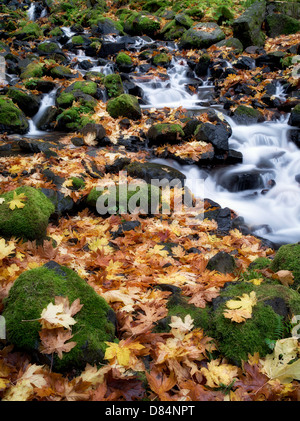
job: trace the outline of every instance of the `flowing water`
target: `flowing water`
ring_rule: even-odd
[[[197,179],[204,180],[204,196],[218,202],[222,207],[229,207],[245,219],[245,223],[250,226],[254,234],[264,237],[278,244],[288,243],[300,241],[300,185],[294,177],[300,173],[300,150],[293,143],[288,141],[287,132],[294,129],[287,124],[289,115],[277,121],[267,122],[246,126],[238,125],[225,114],[224,117],[232,127],[232,135],[229,140],[230,148],[239,151],[243,154],[243,164],[213,169],[214,170],[202,169],[195,165],[184,166],[175,161],[158,159],[153,161],[172,166],[184,173],[189,181],[191,189],[197,184],[190,181]],[[195,76],[184,59],[173,57],[165,79],[158,76],[152,77],[139,73],[139,68],[131,75],[132,81],[138,85],[143,91],[143,103],[142,108],[153,108],[160,109],[165,107],[172,108],[182,107],[195,113],[207,108],[203,102],[213,100],[213,86],[209,81],[209,77],[202,80]],[[222,187],[223,181],[235,174],[257,174],[261,176],[262,184],[259,188],[251,190],[229,191]],[[47,108],[55,103],[56,90],[44,95],[39,111],[30,122],[30,129],[29,136],[42,135],[46,133],[36,129],[36,124]],[[69,58],[74,61],[90,60],[94,66],[88,71],[97,71],[107,74],[114,72],[113,64],[109,62],[105,65],[99,65],[97,59],[86,56],[83,50],[79,50],[77,54],[68,53]],[[136,43],[129,48],[138,50],[144,45],[153,42],[136,36]],[[278,83],[275,96],[281,99],[286,98],[282,86]],[[66,27],[62,27],[64,34],[70,38],[76,34]],[[106,36],[107,41],[116,42],[120,37]],[[83,75],[87,72],[75,65],[75,69]],[[203,195],[203,191],[194,191],[195,196]],[[30,8],[28,13],[34,13],[34,9]],[[271,189],[269,182],[274,183]],[[188,89],[192,85],[195,89]],[[219,106],[213,108],[220,110]],[[232,66],[227,62],[227,67]]]

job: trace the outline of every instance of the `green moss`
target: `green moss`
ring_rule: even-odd
[[[122,80],[120,75],[118,74],[111,74],[106,76],[105,77],[103,81],[105,87],[107,91],[108,97],[111,98],[117,97],[125,92],[124,91]]]
[[[157,66],[165,66],[169,65],[171,60],[167,53],[161,53],[156,55],[153,58],[153,64],[155,64]]]
[[[117,118],[121,116],[126,117],[133,120],[137,120],[141,118],[142,114],[141,111],[140,106],[136,97],[128,94],[123,94],[115,98],[110,100],[107,104],[107,111],[113,118]]]
[[[144,35],[153,36],[159,31],[160,27],[160,21],[156,18],[144,15],[137,12],[133,12],[130,16],[121,16],[124,20],[124,31],[129,33],[133,35]]]
[[[55,28],[49,32],[49,35],[52,37],[58,37],[63,35],[63,30],[62,32],[61,28],[57,27]]]
[[[21,27],[22,28],[17,31],[16,31],[15,35],[21,37],[25,40],[35,40],[42,36],[42,31],[37,23],[33,22],[25,23],[27,22],[20,22]]]
[[[270,269],[276,272],[280,270],[287,270],[292,271],[295,281],[291,288],[297,288],[300,284],[300,243],[296,244],[289,244],[281,246],[277,252],[274,259],[270,265]]]
[[[67,108],[71,106],[72,106],[73,103],[75,99],[74,95],[71,93],[62,92],[56,99],[57,105],[63,108]]]
[[[20,77],[22,79],[27,79],[35,77],[42,77],[44,72],[43,69],[44,69],[44,65],[41,63],[37,61],[32,61],[34,62],[29,63],[21,74]]]
[[[53,42],[46,42],[39,44],[37,48],[39,52],[44,53],[52,53],[58,50],[59,48],[57,44]]]
[[[248,354],[253,354],[258,351],[261,358],[271,351],[268,345],[268,340],[275,340],[280,339],[285,335],[285,330],[283,317],[277,314],[270,305],[270,301],[277,299],[282,299],[292,314],[299,314],[300,306],[300,298],[298,293],[287,287],[280,285],[262,284],[258,286],[244,282],[238,283],[222,290],[220,304],[214,313],[213,320],[213,328],[207,333],[217,340],[219,351],[226,357],[239,364],[244,360],[248,360]],[[226,301],[241,296],[245,293],[248,294],[252,291],[256,291],[257,303],[253,308],[252,313],[252,317],[241,323],[232,322],[231,320],[224,317],[223,313],[226,308]]]
[[[30,240],[41,239],[45,237],[49,218],[54,211],[54,207],[48,198],[40,191],[34,188],[28,186],[24,186],[3,194],[0,197],[6,199],[0,206],[0,234],[8,238],[14,236],[18,238],[22,238]],[[16,208],[12,211],[9,207],[9,202],[14,198],[14,191],[18,195],[22,193],[26,196],[26,200],[24,200],[25,206],[22,208]]]
[[[6,97],[0,97],[0,126],[2,132],[15,133],[19,133],[23,134],[27,132],[29,127],[28,121],[23,113],[12,101],[12,100]]]
[[[255,269],[259,270],[264,269],[268,267],[269,267],[272,262],[271,260],[265,257],[260,257],[256,259],[249,265],[249,269]]]
[[[123,52],[119,52],[116,58],[116,64],[121,65],[127,65],[131,66],[133,63],[131,57],[127,54]]]
[[[83,37],[80,35],[75,35],[77,36],[73,36],[71,40],[73,44],[81,45],[85,43],[83,42],[85,42]]]
[[[189,8],[184,12],[189,16],[190,16],[195,19],[200,20],[204,17],[204,13],[198,6],[194,6],[194,7]]]
[[[68,77],[73,76],[72,70],[68,68],[68,67],[60,65],[59,65],[50,69],[50,75],[54,78],[59,78],[63,79]]]
[[[73,188],[76,190],[78,190],[85,187],[85,181],[81,178],[76,177],[72,177],[71,179],[73,184]]]
[[[109,320],[113,320],[113,312],[103,298],[96,294],[94,290],[70,268],[60,266],[53,262],[49,264],[23,273],[15,282],[5,302],[4,316],[6,321],[7,339],[21,349],[30,352],[38,351],[40,343],[39,332],[42,325],[37,321],[23,321],[40,318],[43,309],[47,307],[50,302],[55,303],[55,296],[68,297],[70,304],[79,298],[83,307],[74,317],[76,324],[72,326],[73,341],[78,344],[69,352],[64,354],[62,360],[58,358],[57,354],[53,354],[53,370],[60,371],[74,369],[84,369],[86,363],[97,364],[103,362],[105,347],[104,341],[113,341],[115,331],[114,324]],[[48,362],[51,363],[51,355],[48,355]]]
[[[97,85],[95,82],[89,81],[78,81],[71,85],[71,90],[73,91],[77,90],[81,91],[86,94],[93,96],[96,94],[97,90]]]
[[[160,193],[158,188],[144,182],[132,190],[128,189],[125,185],[119,189],[119,185],[108,187],[106,189],[99,191],[95,188],[92,189],[86,200],[87,204],[98,211],[98,213],[105,216],[117,213],[124,213],[133,212],[137,206],[143,214],[151,214],[151,211],[158,206],[160,198]]]
[[[86,124],[90,123],[94,123],[91,117],[82,114],[91,113],[91,108],[82,106],[80,107],[73,107],[65,110],[57,116],[58,128],[61,130],[73,131],[77,131],[83,128]]]

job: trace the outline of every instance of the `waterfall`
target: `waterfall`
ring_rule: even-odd
[[[44,95],[40,106],[38,111],[30,121],[29,119],[29,130],[28,135],[31,136],[36,136],[45,134],[45,132],[37,129],[37,125],[41,118],[44,114],[47,109],[48,108],[55,105],[55,95],[56,97],[57,87],[50,92]]]

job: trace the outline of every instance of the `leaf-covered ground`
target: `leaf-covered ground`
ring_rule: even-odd
[[[129,158],[131,162],[146,162],[150,157],[150,152],[142,146],[138,152],[130,152],[118,142],[121,137],[137,136],[148,131],[153,121],[179,124],[186,115],[185,109],[144,110],[140,121],[131,121],[130,128],[121,128],[122,117],[115,119],[108,115],[105,102],[99,101],[93,116],[94,122],[102,124],[111,142],[109,146],[98,148],[93,138],[81,136],[84,140],[84,146],[74,148],[71,139],[79,134],[71,133],[59,139],[60,150],[55,143],[45,152],[0,157],[0,190],[2,194],[22,186],[57,190],[57,186],[44,174],[47,169],[64,180],[60,192],[75,202],[78,210],[51,219],[47,229],[47,239],[42,242],[0,238],[0,313],[4,308],[4,301],[15,280],[25,271],[39,267],[52,260],[77,272],[113,309],[117,317],[117,332],[115,342],[107,342],[104,365],[87,366],[83,372],[55,373],[51,366],[39,365],[31,356],[16,349],[10,344],[0,340],[0,398],[4,401],[141,401],[298,401],[300,397],[299,345],[297,339],[290,336],[273,343],[268,356],[252,355],[239,366],[225,359],[218,349],[218,343],[194,325],[194,320],[189,314],[184,317],[173,316],[164,332],[159,330],[160,322],[168,316],[168,300],[177,287],[192,305],[202,309],[218,296],[225,284],[241,280],[258,285],[268,279],[276,279],[286,286],[293,285],[293,277],[290,272],[283,273],[264,270],[246,278],[248,267],[258,257],[273,258],[276,252],[254,236],[244,235],[237,229],[232,229],[225,235],[219,232],[217,222],[204,214],[212,209],[208,201],[202,201],[203,223],[191,225],[190,215],[184,212],[153,216],[125,214],[102,217],[81,203],[94,187],[120,181],[117,174],[107,171],[107,167],[122,158]],[[62,355],[75,346],[72,342],[73,315],[80,311],[80,303],[66,303],[61,297],[41,314],[41,352]],[[240,97],[231,108],[232,112],[240,104],[251,105],[253,98],[260,102],[263,95],[265,85],[278,76],[276,72],[262,73],[260,68],[242,70],[217,83],[221,95],[238,84],[246,82],[255,93],[251,96]],[[241,323],[252,317],[252,309],[257,303],[255,292],[227,302],[225,316],[235,323]],[[179,145],[163,145],[154,150],[157,157],[166,151],[184,159],[190,158],[195,161],[212,146],[193,140]],[[207,268],[208,261],[219,252],[233,254],[238,268],[233,273],[225,274]],[[265,51],[284,50],[299,43],[300,35],[266,39]],[[213,57],[232,58],[231,49],[210,47],[207,52]],[[26,196],[15,195],[9,205],[12,213],[26,204]],[[292,67],[288,67],[279,76],[295,86],[299,81],[292,75]],[[191,50],[175,54],[195,61],[200,56],[197,50]],[[148,78],[165,76],[166,68],[159,67],[148,71]],[[119,232],[122,224],[133,221],[138,222],[132,230]],[[74,188],[73,177],[84,179],[84,185],[79,189]],[[211,21],[214,2],[205,11],[206,20]],[[236,17],[245,9],[232,1]],[[1,141],[6,144],[15,142],[3,133]],[[264,109],[265,118],[272,118],[275,112]],[[115,8],[105,14],[114,20]],[[226,35],[231,36],[231,27],[225,27]],[[206,114],[201,114],[202,121],[208,121]],[[139,60],[136,54],[131,53],[132,60]],[[62,81],[63,86],[71,85],[70,81]],[[40,23],[46,23],[48,18],[41,18]],[[71,81],[85,80],[79,76]],[[43,79],[53,81],[50,76]],[[232,209],[232,219],[236,216]]]

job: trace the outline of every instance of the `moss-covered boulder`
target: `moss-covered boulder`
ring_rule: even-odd
[[[265,35],[261,29],[265,18],[266,10],[266,1],[258,0],[251,5],[246,11],[233,22],[233,36],[239,39],[242,43],[245,48],[252,45],[259,46],[263,46],[265,41]]]
[[[149,146],[155,145],[170,144],[174,144],[179,143],[183,140],[184,136],[184,132],[182,128],[179,124],[167,123],[160,123],[152,126],[150,128],[147,135],[149,144]]]
[[[76,81],[66,88],[65,91],[66,93],[71,92],[77,91],[81,91],[81,92],[89,95],[94,96],[97,94],[97,85],[95,82],[91,81]]]
[[[121,77],[119,74],[109,74],[103,79],[103,83],[106,89],[106,91],[108,98],[114,98],[124,94],[124,89]]]
[[[10,87],[7,92],[7,96],[12,99],[13,102],[17,104],[19,108],[23,111],[26,116],[31,117],[35,115],[38,112],[41,101],[40,98],[35,95],[26,92],[18,88],[12,87]]]
[[[54,206],[40,190],[28,186],[24,186],[0,195],[0,198],[5,200],[0,206],[0,234],[3,236],[8,238],[13,237],[22,238],[26,240],[39,240],[45,237],[50,215],[54,212]],[[11,209],[12,206],[10,202],[19,197],[19,195],[23,207],[17,207]]]
[[[84,106],[74,106],[65,110],[57,116],[57,124],[56,128],[57,130],[69,132],[70,131],[78,131],[82,128],[89,123],[93,123],[92,116],[91,108]]]
[[[300,24],[299,20],[284,14],[280,13],[275,13],[267,16],[266,21],[266,25],[267,33],[269,37],[276,37],[281,35],[285,35],[294,34],[300,31]]]
[[[52,54],[57,52],[61,52],[61,50],[58,44],[54,42],[48,41],[50,42],[43,42],[38,45],[37,50],[40,55],[45,55]]]
[[[239,39],[237,38],[231,37],[226,39],[225,39],[215,44],[216,47],[222,47],[224,46],[232,49],[237,53],[241,53],[243,50],[243,45]]]
[[[294,276],[294,284],[290,287],[295,288],[299,287],[300,281],[300,244],[299,243],[295,244],[289,244],[281,246],[277,252],[269,268],[275,272],[282,270],[288,270],[292,272]]]
[[[131,72],[133,70],[134,66],[132,59],[129,55],[124,52],[120,52],[116,57],[116,63],[118,67],[119,71],[127,73]]]
[[[44,65],[41,63],[35,60],[34,61],[30,63],[25,67],[20,76],[21,79],[38,78],[43,76],[44,72]]]
[[[77,75],[73,73],[69,67],[61,65],[58,65],[53,67],[49,69],[49,75],[54,78],[63,79],[70,79],[75,77]]]
[[[38,362],[52,364],[55,371],[67,371],[84,369],[87,363],[92,365],[102,363],[106,347],[105,341],[113,341],[115,336],[115,317],[114,313],[105,300],[101,297],[81,278],[72,269],[59,265],[55,262],[50,262],[43,266],[22,273],[11,288],[9,295],[5,302],[4,316],[6,321],[7,339],[19,349],[28,352],[37,358]],[[43,310],[50,303],[55,303],[55,296],[68,297],[70,305],[78,298],[83,306],[79,312],[73,316],[76,322],[72,327],[72,341],[76,342],[76,346],[68,352],[60,359],[57,354],[48,355],[39,353],[40,341],[39,333],[41,326],[40,321],[34,321],[40,317]]]
[[[165,24],[160,31],[160,36],[162,36],[164,40],[168,41],[173,40],[177,40],[181,38],[182,36],[186,31],[186,27],[183,26],[177,23],[175,19]]]
[[[89,194],[86,200],[87,205],[100,215],[104,217],[119,213],[120,214],[137,212],[137,213],[150,215],[158,211],[160,202],[160,191],[158,187],[147,184],[144,180],[140,180],[135,184],[128,186],[125,184],[105,186],[101,189],[93,188]]]
[[[203,48],[207,48],[216,43],[224,39],[225,39],[225,34],[222,30],[216,23],[212,22],[206,22],[204,23],[199,23],[192,28],[188,29],[181,38],[179,45],[180,49],[191,49],[195,48],[199,49]]]
[[[21,21],[21,28],[16,31],[15,34],[16,38],[20,40],[35,40],[42,36],[42,31],[39,24],[35,22],[27,22],[23,21],[22,23]]]
[[[248,125],[255,124],[261,122],[263,122],[265,119],[262,113],[258,110],[248,106],[240,105],[235,109],[235,110],[232,115],[232,117],[237,124]]]
[[[107,104],[107,112],[114,118],[122,117],[126,117],[133,120],[139,120],[142,116],[141,109],[138,100],[135,96],[127,94],[123,94],[115,98],[110,100]]]
[[[155,66],[168,67],[169,67],[170,63],[171,63],[171,59],[167,53],[162,53],[154,55],[152,61]]]
[[[4,96],[0,97],[0,133],[6,133],[11,134],[16,133],[23,134],[27,133],[29,129],[29,125],[24,113],[20,109],[18,106],[16,106],[10,98]]]
[[[134,12],[130,14],[130,16],[126,15],[126,19],[124,22],[124,31],[131,35],[147,35],[153,38],[158,31],[159,31],[160,27],[160,20],[156,17],[152,15],[147,15],[142,13]]]

